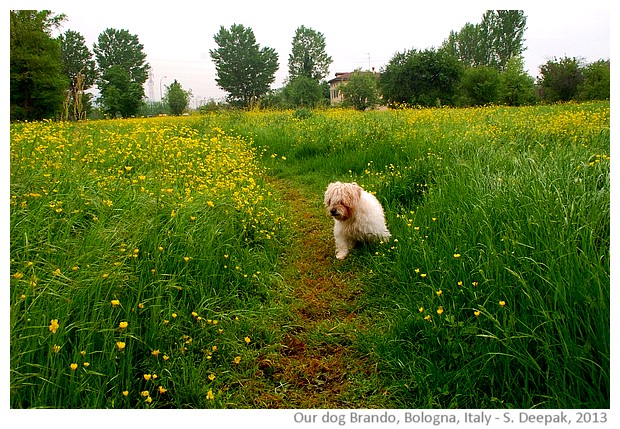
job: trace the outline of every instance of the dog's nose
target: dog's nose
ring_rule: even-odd
[[[331,209],[330,212],[331,215],[334,216],[338,213],[336,209]]]

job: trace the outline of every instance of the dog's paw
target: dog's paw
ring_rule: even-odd
[[[349,252],[343,251],[337,251],[336,254],[336,258],[340,260],[344,260],[348,253]]]

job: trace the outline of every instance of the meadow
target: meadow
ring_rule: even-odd
[[[232,408],[267,407],[266,392],[279,396],[279,406],[287,406],[281,380],[269,374],[297,320],[289,308],[294,274],[283,262],[302,257],[298,213],[283,195],[283,189],[297,189],[312,197],[312,211],[322,217],[322,194],[329,181],[357,181],[382,201],[393,240],[384,244],[361,247],[342,263],[327,255],[327,270],[355,278],[360,290],[355,312],[364,316],[364,328],[349,339],[357,365],[376,368],[371,379],[346,393],[359,407],[440,408],[608,408],[610,404],[610,114],[608,102],[515,108],[498,106],[464,109],[409,109],[369,112],[344,110],[265,112],[223,112],[200,116],[99,121],[15,123],[11,125],[10,293],[11,401],[12,408]],[[330,241],[329,219],[325,220],[324,242]]]

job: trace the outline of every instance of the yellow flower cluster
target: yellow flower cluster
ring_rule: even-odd
[[[284,219],[274,214],[264,203],[269,197],[269,189],[260,183],[264,170],[257,162],[256,150],[248,139],[226,134],[221,128],[213,127],[205,133],[200,119],[184,118],[160,118],[156,120],[138,119],[122,121],[85,122],[72,125],[67,123],[37,122],[19,124],[11,128],[11,178],[31,175],[30,186],[10,195],[12,206],[27,209],[30,201],[43,197],[50,199],[49,207],[58,216],[86,212],[94,222],[99,219],[88,207],[98,206],[102,209],[113,210],[123,203],[115,196],[130,189],[156,202],[173,217],[177,217],[192,203],[239,213],[244,229],[251,231],[253,237],[267,240],[273,238]],[[97,191],[93,194],[83,187],[80,196],[83,204],[67,207],[67,202],[53,197],[63,185],[68,187],[66,171],[67,160],[83,175],[92,180],[89,188]]]

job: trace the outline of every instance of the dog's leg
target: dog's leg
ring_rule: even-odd
[[[347,240],[346,238],[339,235],[335,235],[336,253],[336,258],[341,260],[345,258],[348,254],[350,249],[356,244],[351,240]]]

